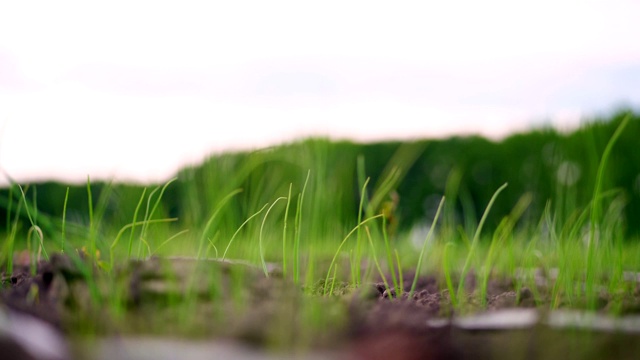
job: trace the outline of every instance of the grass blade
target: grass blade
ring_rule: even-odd
[[[462,271],[460,276],[460,280],[457,292],[458,299],[460,299],[464,290],[464,286],[465,278],[470,266],[477,247],[481,231],[492,206],[500,193],[509,185],[506,183],[499,188],[495,192],[489,202],[481,219],[472,241],[471,246]]]
[[[608,142],[599,164],[594,191],[592,207],[590,219],[590,227],[587,254],[586,291],[590,309],[595,307],[596,297],[593,290],[595,279],[594,269],[595,243],[600,231],[601,211],[601,201],[600,194],[602,190],[604,175],[607,163],[614,145],[625,129],[631,118],[631,114],[627,114],[622,121]]]
[[[273,203],[267,210],[261,224],[259,235],[259,250],[261,262],[264,273],[266,277],[269,277],[268,270],[266,264],[265,257],[264,259],[263,243],[262,238],[263,240],[263,230],[268,216],[273,207],[281,200],[285,200],[288,198],[282,197],[278,197]]]
[[[419,256],[417,265],[416,266],[415,273],[411,288],[409,294],[409,299],[411,299],[414,293],[417,283],[418,279],[421,269],[422,262],[426,248],[427,244],[429,241],[436,226],[443,206],[445,201],[445,197],[443,196],[440,202],[435,215],[432,225],[429,230],[424,242]]]

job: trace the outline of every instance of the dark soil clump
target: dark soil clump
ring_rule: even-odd
[[[61,314],[70,303],[70,284],[75,282],[82,277],[69,258],[60,254],[54,254],[49,261],[38,261],[34,270],[29,263],[16,263],[11,274],[2,273],[2,290],[0,294],[0,301],[11,309],[30,314],[57,327],[61,327]]]

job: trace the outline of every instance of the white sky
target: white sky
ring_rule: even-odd
[[[638,24],[640,1],[541,0],[528,2],[495,0],[434,2],[320,1],[260,1],[162,2],[1,2],[0,7],[0,169],[20,181],[50,179],[82,181],[86,176],[143,181],[165,180],[186,163],[197,163],[213,151],[254,148],[312,134],[360,140],[427,137],[477,133],[495,137],[545,121],[561,127],[575,126],[581,117],[609,111],[621,105],[640,106],[640,28]],[[0,184],[7,181],[0,172]]]

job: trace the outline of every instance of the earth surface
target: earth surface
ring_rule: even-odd
[[[0,342],[1,358],[20,359],[93,359],[120,358],[143,359],[198,358],[261,359],[284,358],[391,359],[598,359],[604,358],[637,359],[640,353],[640,284],[637,274],[627,274],[629,291],[623,295],[602,295],[597,299],[596,311],[577,311],[586,305],[576,300],[569,310],[548,311],[553,273],[534,269],[528,272],[529,283],[516,277],[493,276],[488,283],[486,297],[480,300],[478,281],[473,272],[466,276],[463,304],[455,307],[442,277],[436,274],[419,277],[414,293],[409,295],[414,274],[405,274],[400,296],[379,278],[356,287],[338,281],[330,288],[323,280],[308,288],[301,288],[283,277],[277,266],[269,264],[267,277],[261,268],[241,261],[199,260],[184,258],[156,258],[130,262],[110,274],[83,258],[54,253],[49,259],[32,264],[27,257],[18,256],[11,272],[2,271]]]

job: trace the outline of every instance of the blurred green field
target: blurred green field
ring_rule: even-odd
[[[338,240],[345,229],[351,228],[358,218],[359,190],[366,177],[371,178],[366,199],[370,213],[392,212],[395,234],[405,233],[417,227],[429,225],[441,196],[447,195],[441,226],[448,228],[463,227],[468,235],[472,234],[482,212],[495,190],[504,183],[510,184],[497,200],[487,220],[486,231],[491,233],[522,196],[530,194],[532,201],[519,223],[522,229],[537,225],[546,208],[550,207],[556,224],[567,224],[592,201],[597,168],[606,145],[626,113],[621,112],[608,119],[593,119],[576,131],[564,134],[548,127],[514,135],[496,143],[479,137],[457,137],[441,140],[423,140],[366,144],[320,139],[309,139],[257,151],[214,155],[199,166],[184,169],[177,174],[177,180],[167,187],[154,214],[158,218],[179,218],[168,227],[173,231],[187,229],[197,233],[204,225],[218,202],[234,190],[241,190],[220,216],[217,230],[223,238],[231,235],[246,218],[277,198],[288,194],[290,184],[294,195],[300,193],[308,172],[309,180],[303,212],[309,220],[301,230],[305,236],[325,238],[329,242]],[[640,132],[640,116],[631,113],[631,120],[614,147],[609,158],[603,185],[610,192],[605,200],[606,214],[617,211],[625,237],[636,237],[640,233],[640,153],[637,149],[637,137]],[[90,220],[86,184],[43,183],[39,184],[22,184],[28,203],[38,210],[35,215],[52,248],[59,242],[65,194],[69,186],[66,219],[70,238],[76,227],[86,226]],[[100,234],[131,221],[143,190],[142,186],[98,182],[91,180],[92,203],[99,218]],[[19,190],[15,187],[0,189],[0,231],[10,229],[20,197]],[[24,206],[16,219],[24,233],[29,228]],[[272,219],[282,219],[283,205],[273,209]],[[156,186],[147,186],[147,197]]]

